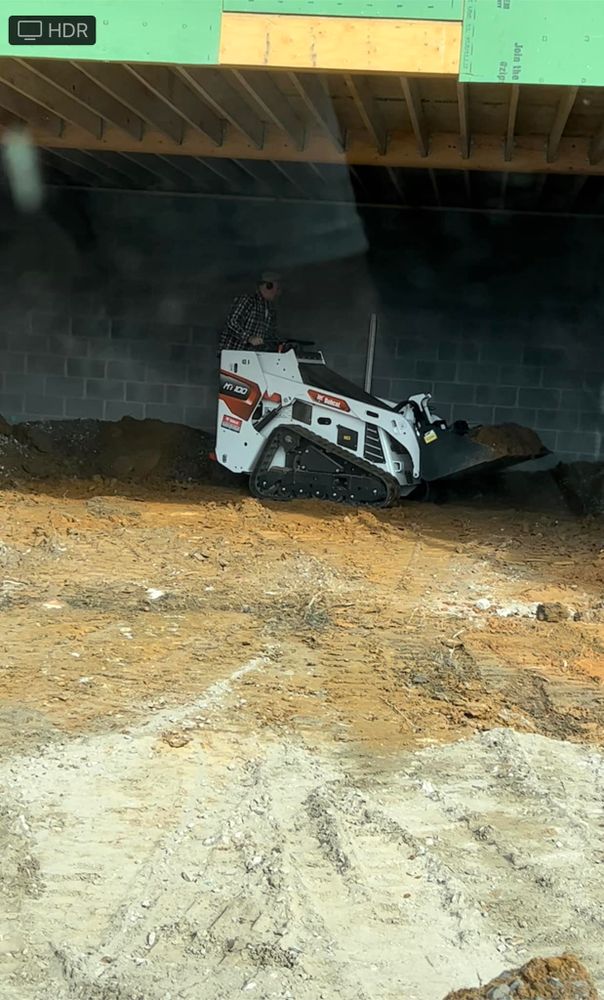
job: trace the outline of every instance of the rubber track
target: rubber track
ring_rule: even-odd
[[[341,498],[337,501],[356,506],[390,507],[400,499],[399,484],[394,476],[377,468],[369,462],[334,444],[298,425],[280,425],[271,435],[250,474],[250,489],[253,495],[261,499],[279,500],[285,502],[297,499],[305,499],[297,492],[292,492],[291,496],[265,496],[258,487],[258,478],[270,468],[270,464],[281,443],[284,434],[291,433],[310,442],[325,453],[334,456],[368,474],[386,486],[387,493],[385,499],[373,503],[366,501],[360,502],[352,498]],[[315,494],[308,494],[306,498],[313,499]]]

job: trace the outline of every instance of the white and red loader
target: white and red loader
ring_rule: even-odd
[[[279,353],[232,350],[222,351],[215,460],[233,472],[249,474],[250,491],[259,498],[277,500],[317,498],[362,505],[389,506],[427,484],[487,465],[508,465],[538,457],[545,452],[504,456],[473,439],[467,423],[449,426],[430,409],[430,394],[422,393],[397,403],[371,395],[328,368],[320,351],[310,350],[300,342],[288,342]]]

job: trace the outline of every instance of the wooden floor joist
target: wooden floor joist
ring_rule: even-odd
[[[427,159],[420,154],[413,133],[390,132],[386,154],[381,155],[368,140],[365,133],[349,132],[345,152],[339,152],[333,140],[315,129],[309,133],[303,150],[298,150],[280,131],[268,128],[261,149],[244,140],[239,132],[231,127],[226,128],[223,144],[217,147],[191,128],[185,128],[181,143],[171,142],[162,132],[150,129],[146,132],[144,146],[115,127],[107,128],[102,140],[96,140],[81,130],[67,124],[61,130],[61,121],[51,121],[49,125],[32,128],[33,139],[40,145],[48,147],[125,152],[144,152],[193,156],[203,159],[216,158],[217,165],[223,159],[259,159],[327,164],[342,164],[404,167],[408,168],[459,169],[463,161],[464,169],[495,171],[590,174],[604,174],[604,134],[592,149],[592,162],[588,156],[591,142],[590,138],[561,138],[557,160],[547,164],[542,136],[517,136],[513,159],[505,162],[501,136],[473,134],[470,160],[461,161],[459,150],[459,137],[457,133],[432,133],[429,152]]]

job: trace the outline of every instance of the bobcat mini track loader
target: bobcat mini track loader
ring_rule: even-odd
[[[529,447],[521,437],[518,447],[509,447],[509,434],[504,449],[492,443],[481,444],[465,422],[449,426],[430,409],[430,394],[420,393],[397,403],[371,395],[328,368],[320,351],[310,350],[305,342],[291,341],[277,353],[230,350],[222,351],[215,458],[234,473],[248,473],[251,493],[262,499],[283,500],[318,498],[358,505],[389,506],[427,484],[479,468],[515,464],[547,453],[536,435],[529,431]]]

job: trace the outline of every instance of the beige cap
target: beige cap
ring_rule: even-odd
[[[260,277],[260,284],[269,283],[277,283],[281,281],[281,275],[274,271],[267,270],[263,272]]]

